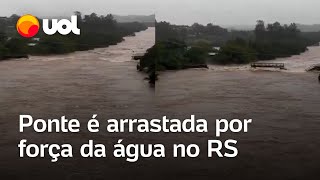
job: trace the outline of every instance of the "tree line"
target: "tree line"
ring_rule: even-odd
[[[287,25],[286,24],[282,25],[278,22],[271,24],[265,25],[265,22],[261,20],[258,20],[252,37],[247,39],[236,37],[236,39],[227,41],[221,48],[219,52],[210,61],[214,63],[227,64],[233,63],[234,64],[249,63],[253,61],[260,60],[270,60],[281,57],[287,57],[300,54],[306,51],[308,46],[314,45],[315,43],[320,41],[320,37],[313,36],[309,33],[303,33],[298,29],[296,24],[294,23]],[[315,33],[320,35],[320,32]]]

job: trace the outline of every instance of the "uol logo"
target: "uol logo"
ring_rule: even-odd
[[[77,16],[71,16],[71,21],[67,20],[68,19],[63,19],[59,21],[56,19],[52,19],[51,29],[49,26],[49,19],[43,19],[43,32],[48,35],[52,35],[58,32],[62,35],[66,35],[72,32],[72,33],[76,35],[80,35],[80,30],[77,26]],[[17,30],[20,35],[24,37],[29,38],[33,37],[39,32],[40,26],[39,20],[34,16],[29,14],[26,15],[22,16],[21,16],[18,21],[16,27],[17,25]]]

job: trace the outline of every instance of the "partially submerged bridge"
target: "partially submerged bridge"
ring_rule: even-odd
[[[142,59],[145,54],[146,53],[137,53],[133,55],[132,58],[134,60],[138,60]]]
[[[283,63],[253,63],[252,62],[251,67],[256,68],[260,67],[263,68],[274,68],[285,69],[285,64]]]

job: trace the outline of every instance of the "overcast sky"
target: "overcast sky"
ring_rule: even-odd
[[[256,20],[261,19],[267,22],[279,21],[285,23],[294,22],[308,24],[320,24],[320,0],[26,0],[0,0],[0,15],[9,15],[13,13],[21,14],[30,13],[39,16],[52,16],[69,15],[75,10],[79,10],[85,13],[95,12],[99,14],[113,13],[122,15],[133,14],[145,15],[156,14],[158,20],[165,20],[177,24],[191,24],[197,22],[204,24],[211,23],[223,25],[243,25],[255,24]]]
[[[222,25],[228,25],[255,24],[256,20],[261,19],[268,22],[273,21],[279,21],[284,23],[295,22],[309,24],[320,23],[320,0],[162,0],[161,3],[157,3],[157,19],[164,20],[168,20],[175,23],[182,24],[190,24],[196,21],[205,24],[209,22]],[[168,8],[173,7],[175,8]]]
[[[155,10],[152,0],[0,0],[0,15],[5,16],[10,15],[14,13],[19,14],[24,14],[29,13],[38,16],[60,16],[69,15],[77,10],[87,14],[92,12],[96,12],[98,14],[106,14],[110,13],[122,15],[127,15],[131,14],[138,15],[149,15],[154,14]]]

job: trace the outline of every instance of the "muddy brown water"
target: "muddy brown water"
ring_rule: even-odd
[[[236,118],[244,119],[253,118],[253,123],[246,134],[224,134],[221,139],[229,138],[238,140],[239,157],[232,159],[205,159],[181,165],[189,172],[191,179],[209,179],[209,177],[226,179],[317,179],[320,175],[318,165],[320,158],[320,84],[318,80],[318,73],[308,73],[304,70],[315,64],[320,63],[320,47],[312,47],[309,51],[299,56],[274,60],[273,62],[284,62],[288,70],[284,71],[260,69],[252,69],[248,66],[210,66],[209,70],[197,69],[192,69],[181,71],[170,71],[162,73],[156,87],[157,107],[165,114],[177,117],[185,117],[191,114],[195,114],[200,118],[206,118],[210,127],[215,127],[214,120],[221,118],[231,119]],[[204,139],[214,139],[214,133],[212,132],[206,135],[185,136],[185,141],[190,143],[198,141],[205,147]]]
[[[263,70],[270,71],[281,71],[286,72],[299,73],[306,72],[307,69],[316,65],[320,63],[320,55],[319,57],[320,51],[320,46],[311,46],[313,47],[308,47],[308,51],[305,52],[300,55],[295,55],[291,57],[285,58],[279,58],[274,60],[266,61],[260,61],[263,62],[280,63],[284,63],[285,65],[286,70],[272,69],[263,69]],[[210,69],[214,71],[251,71],[255,70],[251,68],[250,65],[229,65],[225,66],[217,65],[212,65],[211,64]],[[262,69],[257,68],[258,71],[262,70]]]
[[[20,114],[29,114],[35,118],[58,118],[64,115],[68,118],[77,118],[83,123],[87,122],[94,114],[98,114],[97,118],[102,121],[111,118],[145,117],[150,116],[154,97],[154,89],[150,88],[148,82],[144,80],[145,74],[137,72],[136,67],[137,62],[130,59],[133,54],[144,52],[155,43],[155,28],[150,28],[146,31],[137,33],[135,37],[126,37],[124,41],[114,46],[83,52],[77,52],[65,55],[43,56],[33,56],[28,60],[16,60],[4,61],[0,63],[0,153],[0,179],[75,179],[79,176],[85,179],[92,173],[99,173],[94,170],[95,166],[88,166],[87,160],[82,160],[80,164],[76,159],[52,165],[48,159],[19,159],[17,144],[21,139],[25,138],[31,143],[56,143],[61,144],[66,143],[77,144],[84,143],[90,139],[102,140],[102,143],[114,143],[122,136],[110,137],[86,133],[72,134],[37,134],[28,129],[25,133],[19,134],[18,118]],[[104,173],[101,168],[105,169],[105,161],[101,161],[100,173]],[[114,163],[117,168],[120,164]]]
[[[135,179],[264,179],[315,179],[319,177],[320,145],[320,87],[316,73],[307,73],[300,70],[319,60],[320,50],[316,48],[296,58],[309,64],[303,66],[300,62],[299,68],[277,72],[257,70],[252,71],[249,67],[235,66],[230,67],[212,66],[209,70],[195,69],[179,71],[170,71],[162,73],[155,89],[151,89],[144,79],[145,75],[136,71],[136,63],[130,59],[132,54],[142,52],[154,44],[154,28],[138,33],[136,37],[128,37],[123,43],[110,47],[58,56],[33,57],[28,61],[6,61],[0,63],[0,125],[1,129],[0,144],[0,179]],[[89,133],[84,129],[79,134],[37,134],[29,130],[22,134],[18,133],[18,115],[23,114],[30,114],[37,118],[57,118],[63,115],[79,119],[82,125],[88,121],[96,112],[102,125],[105,119],[114,118],[159,118],[165,115],[172,118],[186,119],[193,113],[199,118],[207,118],[210,132],[205,134],[147,134],[127,133],[123,134]],[[106,159],[82,159],[75,153],[74,159],[59,159],[58,163],[52,164],[48,158],[19,159],[17,144],[23,137],[34,143],[72,143],[75,148],[91,139],[107,145],[108,153],[118,139],[123,138],[126,143],[162,143],[167,146],[166,159],[141,159],[136,163],[129,163],[122,159],[113,159],[111,154]],[[253,122],[248,133],[226,133],[220,139],[238,139],[237,147],[239,151],[238,157],[233,159],[206,158],[206,141],[215,138],[213,129],[216,118],[252,118]],[[200,144],[202,154],[197,158],[173,159],[170,151],[173,143]],[[289,63],[294,62],[284,59]]]

